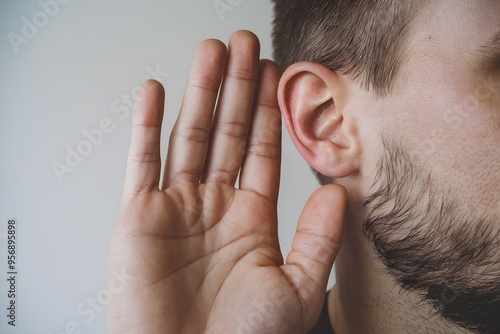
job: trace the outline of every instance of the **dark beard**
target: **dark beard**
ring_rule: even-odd
[[[390,273],[405,290],[416,292],[423,300],[431,303],[437,314],[453,323],[477,333],[500,333],[500,241],[497,221],[483,212],[466,212],[452,194],[439,190],[436,180],[422,168],[415,157],[408,154],[409,150],[392,136],[384,136],[383,142],[386,151],[379,164],[376,184],[381,185],[376,192],[365,200],[364,205],[370,213],[364,224],[364,231],[373,244],[377,253]]]

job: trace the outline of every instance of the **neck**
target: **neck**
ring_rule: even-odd
[[[437,316],[433,307],[423,302],[417,293],[403,290],[398,286],[394,278],[387,273],[381,261],[377,257],[370,243],[362,232],[362,220],[353,213],[362,211],[362,207],[352,205],[349,210],[344,230],[344,239],[342,248],[336,260],[336,284],[331,294],[328,302],[331,322],[336,334],[373,333],[395,334],[406,333],[469,333]]]

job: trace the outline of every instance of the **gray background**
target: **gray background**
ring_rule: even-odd
[[[270,0],[220,0],[227,11],[218,13],[212,0],[175,1],[171,0],[70,1],[43,9],[42,3],[55,3],[55,0],[30,1],[0,0],[0,250],[0,333],[73,333],[64,328],[73,322],[81,329],[80,333],[105,333],[104,311],[96,311],[93,321],[76,310],[98,296],[104,287],[109,240],[120,201],[131,128],[130,108],[120,100],[132,94],[145,78],[156,78],[164,84],[167,98],[162,152],[166,151],[169,133],[179,108],[192,58],[197,45],[206,38],[217,38],[226,42],[233,31],[244,29],[252,30],[261,38],[263,58],[272,58],[270,37],[272,12]],[[281,190],[279,206],[281,244],[284,254],[288,253],[300,211],[317,184],[309,168],[295,150],[285,130]],[[7,220],[12,217],[18,218],[18,271],[17,328],[6,325],[6,248],[5,237]],[[64,174],[60,181],[52,168],[54,162],[66,163],[67,147],[74,149],[85,137],[82,131],[96,129],[103,119],[109,119],[114,126],[72,172]],[[27,39],[16,48],[9,40],[10,32]],[[39,26],[36,31],[23,29],[26,20]]]

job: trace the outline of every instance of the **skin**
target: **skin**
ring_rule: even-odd
[[[498,289],[498,275],[500,268],[498,187],[500,183],[500,98],[498,62],[498,50],[489,50],[490,59],[486,60],[482,46],[488,44],[499,29],[500,5],[497,1],[441,1],[430,2],[416,20],[408,47],[409,55],[391,94],[383,99],[366,90],[348,76],[332,72],[318,64],[298,63],[291,66],[282,77],[279,91],[280,105],[288,128],[297,148],[312,167],[346,187],[349,197],[343,247],[336,261],[336,285],[329,299],[330,318],[336,333],[462,333],[467,331],[437,315],[437,309],[421,300],[426,291],[410,291],[402,289],[395,276],[389,274],[363,229],[370,212],[361,204],[382,185],[377,178],[379,160],[387,154],[382,144],[383,133],[394,138],[421,175],[430,176],[432,190],[454,206],[453,213],[465,221],[455,220],[450,227],[450,231],[475,231],[481,227],[481,218],[486,217],[489,252],[472,257],[472,265],[459,272],[460,284],[482,287],[487,283]],[[434,225],[424,219],[418,231],[429,236],[421,241],[421,247],[430,251],[433,242],[440,246],[437,250],[445,254],[449,235],[438,232],[438,220]],[[402,178],[399,185],[409,193],[405,209],[416,210],[426,201],[417,199],[418,189],[425,184]],[[374,230],[390,233],[390,246],[408,237],[408,233],[421,218],[405,219],[403,225],[388,231],[374,225]],[[423,267],[406,269],[418,275],[428,274]],[[381,179],[397,177],[382,169]],[[486,259],[491,260],[487,266],[479,267],[473,265]],[[452,267],[430,275],[438,279]],[[431,203],[429,210],[440,212],[439,204]],[[387,213],[395,203],[390,203],[378,213]],[[487,78],[494,83],[486,87],[482,80]],[[460,265],[463,260],[459,258],[448,265]],[[472,242],[485,241],[476,237]],[[447,241],[439,243],[438,236]],[[464,306],[464,313],[471,313]]]
[[[467,331],[439,316],[431,304],[422,302],[421,291],[405,291],[387,270],[363,229],[371,211],[361,205],[381,184],[377,177],[379,162],[387,154],[383,146],[383,134],[390,132],[423,174],[431,176],[434,190],[454,203],[473,228],[480,213],[487,213],[492,234],[499,231],[498,187],[500,183],[500,100],[498,68],[479,51],[496,34],[500,24],[500,5],[499,1],[439,0],[431,3],[418,15],[408,47],[409,55],[389,96],[381,98],[348,75],[333,72],[320,65],[306,62],[292,65],[281,77],[275,65],[268,61],[258,62],[258,40],[250,32],[238,32],[230,39],[228,52],[220,41],[208,40],[197,51],[181,111],[170,140],[163,180],[160,186],[161,162],[159,148],[164,94],[159,82],[146,82],[134,111],[133,130],[122,205],[111,244],[109,272],[126,270],[128,282],[124,289],[114,295],[106,310],[109,333],[304,333],[313,326],[319,314],[330,269],[336,258],[336,285],[328,301],[331,321],[336,333],[462,333]],[[337,183],[324,186],[312,195],[299,221],[292,251],[284,261],[278,245],[276,203],[278,194],[280,137],[279,108],[296,147],[311,166]],[[400,241],[416,222],[409,219],[391,237]],[[499,271],[498,245],[491,244],[494,251],[490,270]],[[219,106],[214,106],[221,77],[225,77]],[[482,79],[490,77],[494,85],[480,91]],[[435,226],[422,224],[422,230],[432,232]],[[233,186],[239,171],[240,178],[239,190]],[[468,97],[476,97],[474,108],[470,108]],[[215,109],[215,125],[210,123]]]
[[[291,252],[284,261],[280,251],[277,233],[277,202],[280,166],[281,124],[276,92],[280,73],[276,65],[269,61],[259,61],[259,42],[251,32],[241,31],[231,37],[228,51],[220,41],[206,40],[197,50],[183,104],[171,136],[162,185],[160,181],[161,162],[159,149],[164,100],[163,88],[158,82],[149,81],[144,84],[133,114],[133,129],[122,205],[112,239],[109,262],[110,282],[114,271],[126,272],[127,282],[122,290],[114,294],[106,309],[109,333],[263,333],[303,333],[313,326],[320,312],[328,277],[335,257],[340,247],[346,201],[346,189],[335,185],[324,186],[312,195],[299,221]],[[219,85],[223,77],[221,96],[215,107]],[[240,175],[239,190],[233,186],[239,171]]]

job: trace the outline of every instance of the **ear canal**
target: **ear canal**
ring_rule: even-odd
[[[334,142],[339,146],[345,148],[349,146],[347,139],[342,134],[343,115],[336,109],[335,102],[331,98],[316,109],[312,118],[311,119],[311,132],[318,141],[330,141]]]
[[[332,114],[335,107],[334,103],[332,99],[324,103],[316,109],[311,120],[312,120],[312,128],[314,135],[317,139],[322,141],[327,139],[328,135],[331,131],[331,125],[329,121],[330,117],[329,115]]]

